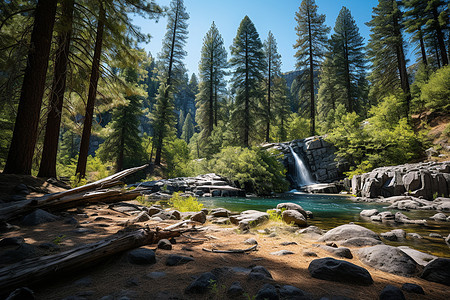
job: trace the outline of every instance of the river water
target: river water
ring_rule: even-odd
[[[393,229],[400,228],[410,233],[414,232],[419,234],[424,238],[420,239],[414,239],[409,237],[404,241],[398,242],[394,242],[383,240],[386,244],[397,246],[403,245],[438,256],[445,257],[450,257],[450,248],[445,242],[443,238],[434,238],[429,236],[430,233],[437,233],[445,237],[450,233],[450,222],[436,222],[428,219],[428,218],[436,213],[435,211],[417,211],[401,212],[413,219],[427,219],[427,220],[428,226],[412,225],[396,225],[377,222],[373,222],[359,216],[360,210],[376,208],[380,211],[385,211],[387,204],[371,203],[363,203],[351,201],[349,196],[316,194],[296,193],[287,193],[275,198],[265,198],[253,197],[245,198],[223,197],[215,197],[199,198],[199,200],[207,209],[222,207],[237,213],[247,210],[252,210],[265,211],[269,209],[275,208],[278,203],[287,202],[291,202],[299,204],[306,210],[312,211],[314,215],[314,219],[308,220],[308,224],[317,226],[324,230],[328,230],[338,226],[352,222],[370,229],[378,233],[389,231]],[[389,209],[394,214],[397,210]]]

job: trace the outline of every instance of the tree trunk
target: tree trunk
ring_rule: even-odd
[[[267,111],[267,115],[266,134],[266,143],[269,143],[270,141],[270,129],[271,109],[271,79],[272,81],[271,74],[272,70],[271,69],[271,64],[272,60],[270,56],[271,56],[271,53],[269,53],[268,68],[268,92],[267,97],[268,95],[268,99],[267,106],[268,104]],[[269,48],[270,50],[270,45]]]
[[[425,66],[429,65],[428,64],[426,52],[424,43],[422,30],[419,26],[419,38],[421,51],[422,61]]]
[[[349,56],[348,41],[347,32],[345,32],[345,37],[344,54],[346,78],[347,96],[348,108],[348,112],[353,112],[353,108],[351,94],[351,84],[350,75]]]
[[[13,135],[4,171],[4,173],[15,174],[23,174],[30,175],[31,173],[33,156],[37,137],[41,106],[43,97],[51,43],[57,4],[57,0],[39,0],[35,12],[35,17],[23,82]]]
[[[212,134],[214,123],[214,84],[213,65],[213,51],[214,49],[211,50],[211,55],[210,60],[211,58],[210,73],[210,84],[209,111],[208,130],[208,136]]]
[[[432,12],[433,12],[433,16],[436,26],[435,26],[437,41],[438,41],[439,49],[441,54],[442,64],[444,66],[448,65],[448,60],[447,53],[444,40],[444,35],[441,28],[439,21],[439,14],[436,7],[433,7]]]
[[[250,127],[249,120],[250,117],[249,106],[250,97],[249,92],[249,66],[248,59],[249,61],[248,44],[248,33],[246,33],[245,44],[245,77],[245,91],[244,102],[245,100],[244,107],[244,142],[244,147],[249,147],[249,125]]]
[[[310,80],[309,85],[310,83],[310,119],[311,123],[310,126],[310,134],[312,137],[315,133],[315,109],[314,88],[314,71],[312,41],[311,23],[311,19],[309,9],[308,11],[308,28],[309,50],[309,61],[310,65],[309,70]]]
[[[67,67],[72,28],[74,0],[64,0],[62,8],[61,27],[63,28],[58,37],[58,48],[56,53],[54,75],[50,100],[42,155],[38,177],[56,177],[56,163],[58,144],[59,134],[66,81]]]
[[[93,116],[94,109],[97,92],[97,88],[100,72],[100,61],[102,48],[104,25],[105,17],[106,13],[102,3],[100,1],[100,10],[98,20],[96,38],[90,79],[90,83],[84,121],[78,161],[76,170],[76,174],[78,174],[79,178],[84,178],[86,174],[86,168],[89,146]]]

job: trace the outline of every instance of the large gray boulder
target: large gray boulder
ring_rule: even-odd
[[[420,265],[425,266],[428,264],[432,261],[438,258],[437,256],[431,255],[411,248],[407,246],[399,246],[398,248],[404,252],[417,262]]]
[[[282,219],[285,223],[289,224],[293,224],[302,227],[306,227],[307,225],[307,221],[305,216],[296,210],[286,210],[282,212]]]
[[[246,229],[259,225],[269,220],[269,216],[267,213],[254,210],[248,210],[243,212],[239,215],[233,216],[230,217],[230,222],[234,224],[239,226],[239,228],[243,230]]]
[[[276,208],[281,210],[283,209],[288,210],[292,210],[297,211],[303,215],[306,220],[308,218],[307,213],[301,206],[295,203],[288,202],[286,203],[279,203]]]
[[[443,284],[450,286],[450,259],[446,258],[438,258],[427,265],[423,271],[421,278],[426,280]]]
[[[369,285],[373,283],[373,280],[370,274],[366,269],[346,261],[341,260],[337,260],[333,258],[322,258],[320,259],[316,259],[311,262],[308,268],[308,270],[312,277],[325,280],[342,282],[347,283],[362,285]]]
[[[345,224],[330,230],[322,236],[319,240],[320,242],[337,241],[344,241],[356,237],[366,237],[375,239],[380,241],[380,237],[374,232],[366,228],[359,225],[351,224]]]
[[[381,195],[381,191],[382,183],[376,178],[369,178],[364,184],[362,190],[362,194],[361,192],[362,197],[375,198]]]
[[[361,261],[365,264],[377,269],[394,274],[407,277],[416,275],[420,272],[420,268],[418,264],[408,255],[400,249],[396,247],[385,245],[378,245],[370,247],[358,249],[358,256]]]

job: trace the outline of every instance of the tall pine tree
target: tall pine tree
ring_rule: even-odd
[[[218,30],[214,22],[204,38],[199,67],[200,84],[199,87],[199,92],[196,96],[197,115],[196,118],[201,130],[201,140],[209,137],[218,122],[218,107],[219,99],[223,93],[225,88],[225,70],[227,67],[227,52],[224,46],[223,39]]]
[[[232,86],[236,93],[235,102],[235,107],[232,118],[236,129],[243,146],[248,147],[250,144],[250,131],[254,128],[256,111],[261,92],[258,87],[264,77],[264,71],[266,67],[263,48],[259,35],[253,23],[247,15],[241,22],[231,47],[231,53],[232,57],[229,62],[231,67],[234,68],[232,80]]]
[[[175,125],[174,107],[173,100],[173,95],[179,79],[184,73],[184,66],[182,61],[187,53],[183,49],[186,41],[188,32],[187,28],[188,26],[187,22],[189,15],[186,11],[183,0],[172,0],[170,6],[167,16],[168,16],[167,32],[164,38],[161,53],[159,54],[160,66],[160,77],[159,81],[161,82],[156,99],[156,103],[152,115],[152,122],[154,130],[154,142],[156,149],[155,164],[160,166],[164,139],[166,138]]]
[[[327,35],[330,29],[325,24],[325,15],[318,14],[317,7],[314,0],[303,0],[295,17],[297,24],[295,30],[298,37],[293,49],[297,49],[295,56],[297,62],[296,66],[299,70],[303,69],[308,71],[302,72],[300,81],[308,82],[305,85],[306,91],[309,95],[310,119],[310,134],[315,135],[315,98],[314,73],[319,71],[319,68],[325,52],[327,41]]]

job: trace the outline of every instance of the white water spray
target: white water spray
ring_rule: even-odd
[[[295,172],[296,182],[297,186],[304,186],[316,184],[305,164],[302,158],[298,156],[296,152],[295,153],[290,145],[289,147],[291,152],[294,158],[295,162]]]

